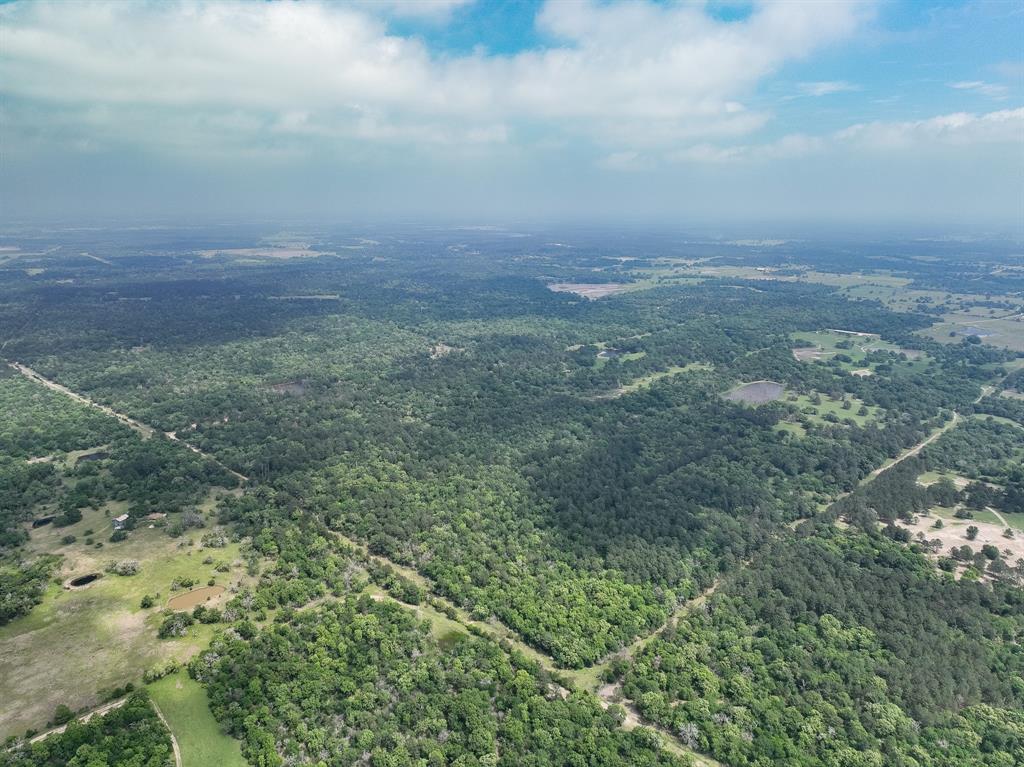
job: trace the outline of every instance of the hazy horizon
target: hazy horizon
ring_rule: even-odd
[[[869,229],[1024,236],[1024,16],[1019,5],[999,2],[711,3],[607,2],[497,4],[456,0],[410,3],[60,3],[15,1],[0,5],[0,90],[2,94],[0,220],[4,223],[252,220],[591,223],[712,228]]]

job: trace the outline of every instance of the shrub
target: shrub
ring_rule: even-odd
[[[70,509],[59,515],[54,519],[53,523],[55,527],[63,527],[70,526],[82,520],[82,512],[76,508],[74,509]]]
[[[123,560],[118,562],[109,562],[105,569],[106,572],[124,576],[132,576],[139,572],[140,566],[138,560]]]
[[[162,639],[184,636],[188,628],[195,622],[192,616],[184,612],[173,612],[165,617],[158,631],[158,637]]]
[[[56,725],[61,725],[71,721],[74,717],[74,713],[66,704],[60,704],[56,707],[52,721]]]
[[[164,677],[177,671],[180,667],[177,661],[171,660],[164,664],[155,666],[145,671],[143,675],[144,682],[149,683],[156,681]]]

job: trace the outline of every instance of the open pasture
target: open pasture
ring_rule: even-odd
[[[875,406],[868,406],[859,398],[849,395],[839,399],[833,399],[824,394],[802,394],[790,393],[785,401],[795,407],[808,422],[820,425],[833,424],[851,420],[859,426],[863,426],[870,422],[879,420],[883,413],[882,409]]]
[[[82,520],[71,527],[55,528],[51,525],[31,530],[30,552],[63,554],[63,562],[42,602],[27,615],[0,628],[0,701],[0,737],[24,732],[28,728],[42,728],[60,702],[76,709],[94,705],[100,701],[99,691],[139,681],[145,670],[173,658],[183,662],[208,644],[216,626],[196,624],[184,638],[161,641],[155,636],[162,616],[159,608],[140,609],[143,595],[159,596],[157,606],[170,594],[174,578],[192,578],[204,584],[213,577],[222,588],[252,581],[241,566],[239,543],[230,543],[224,548],[202,549],[198,543],[203,531],[193,531],[178,539],[169,537],[164,529],[141,526],[120,543],[110,543],[111,516],[121,512],[118,507],[84,511]],[[135,559],[140,566],[137,575],[123,576],[104,572],[107,563]],[[95,572],[104,575],[83,588],[65,589],[60,583]],[[85,543],[87,537],[103,543],[102,549]],[[215,572],[221,562],[232,568],[226,573]],[[65,535],[75,535],[75,543],[61,544]],[[226,590],[220,599],[230,598],[231,592]],[[203,564],[208,555],[214,562]]]
[[[905,355],[910,367],[916,369],[927,363],[928,357],[919,350],[901,347],[884,340],[874,334],[831,329],[818,331],[793,333],[790,337],[801,345],[792,347],[795,360],[806,362],[828,361],[839,355],[850,358],[842,362],[843,368],[860,376],[873,373],[864,360],[872,353],[882,351]]]
[[[178,743],[181,753],[182,767],[245,767],[246,762],[242,756],[239,742],[223,732],[210,711],[207,695],[201,684],[191,679],[185,671],[179,671],[148,685],[148,691]]]

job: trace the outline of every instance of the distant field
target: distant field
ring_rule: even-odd
[[[997,346],[1001,346],[1017,351],[1024,351],[1024,315],[1017,315],[1012,318],[993,319],[975,314],[954,313],[943,316],[942,321],[921,332],[934,339],[945,342],[959,342],[967,335],[975,334],[981,336],[983,343]],[[984,331],[984,336],[978,331]]]
[[[794,405],[813,423],[824,424],[829,423],[825,416],[834,416],[840,420],[851,419],[858,425],[862,426],[871,421],[880,419],[883,410],[875,406],[866,406],[864,402],[857,397],[847,396],[842,400],[834,400],[823,394],[819,394],[819,401],[816,405],[812,395],[802,394],[798,395],[792,394],[785,400]],[[844,408],[844,402],[848,402],[849,406]],[[861,413],[863,407],[867,412]]]
[[[713,366],[706,363],[698,363],[696,362],[681,366],[672,366],[666,370],[662,371],[658,371],[634,380],[624,385],[617,390],[617,394],[627,394],[650,386],[657,381],[680,374],[690,372],[711,370]]]
[[[620,283],[554,283],[547,285],[549,289],[555,292],[569,292],[593,300],[629,290],[629,285]]]
[[[806,362],[827,361],[838,355],[842,355],[850,358],[850,362],[842,361],[842,367],[851,373],[855,370],[869,372],[871,368],[865,368],[865,359],[871,352],[886,351],[906,355],[907,360],[896,362],[900,370],[917,371],[926,368],[929,358],[918,350],[904,348],[883,340],[876,335],[857,335],[829,330],[810,332],[799,332],[791,334],[792,340],[810,344],[810,346],[794,346],[793,353],[797,360]]]

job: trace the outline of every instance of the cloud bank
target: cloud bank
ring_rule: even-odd
[[[858,0],[817,3],[758,2],[738,17],[726,18],[700,2],[661,3],[624,0],[544,3],[532,21],[535,36],[512,53],[450,50],[432,43],[429,31],[467,19],[472,0],[424,0],[420,2],[218,2],[206,1],[61,3],[43,0],[0,5],[0,132],[7,171],[0,187],[8,211],[55,214],[93,202],[117,211],[147,200],[147,210],[188,210],[189,204],[248,210],[251,206],[354,211],[408,210],[578,213],[590,206],[595,215],[704,210],[744,184],[745,216],[772,210],[774,200],[759,206],[750,189],[771,195],[783,184],[793,205],[807,193],[793,179],[821,175],[813,163],[839,169],[853,156],[883,172],[894,167],[885,153],[914,161],[919,185],[935,186],[928,162],[976,168],[964,184],[976,190],[993,167],[1003,175],[990,195],[1000,216],[1013,218],[1018,199],[1006,199],[1007,180],[1024,139],[1024,109],[945,111],[910,118],[865,116],[854,107],[842,127],[819,128],[816,112],[795,112],[781,125],[780,114],[870,96],[855,74],[820,77],[814,60],[866,36],[877,22],[875,3]],[[939,86],[951,96],[1006,100],[1009,87],[966,76]],[[698,169],[724,166],[746,169],[718,179]],[[782,98],[765,96],[791,75]],[[422,35],[395,24],[424,24]]]

